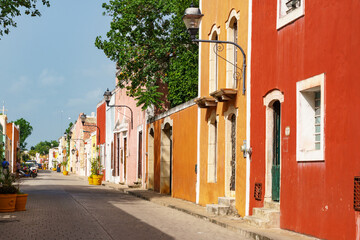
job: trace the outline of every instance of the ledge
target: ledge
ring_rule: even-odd
[[[194,100],[195,102],[200,108],[204,108],[217,106],[217,103],[214,98],[210,97],[199,97]]]
[[[235,89],[227,88],[224,88],[220,89],[209,94],[217,101],[220,102],[228,101],[232,99],[237,95],[237,90]]]

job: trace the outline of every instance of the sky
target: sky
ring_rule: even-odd
[[[84,112],[88,115],[96,111],[96,105],[102,100],[104,91],[115,87],[115,64],[106,57],[102,50],[97,49],[94,44],[96,36],[106,36],[106,32],[110,29],[110,17],[103,15],[102,3],[107,0],[51,0],[51,7],[47,8],[38,3],[42,17],[36,17],[22,16],[15,18],[18,28],[10,28],[10,34],[2,37],[0,41],[0,108],[2,109],[4,103],[9,122],[22,118],[28,121],[33,128],[32,135],[26,140],[28,149],[41,141],[59,140],[70,123],[76,121],[80,113]]]

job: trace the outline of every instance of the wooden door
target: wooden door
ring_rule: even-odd
[[[273,104],[274,115],[274,119],[273,144],[273,155],[272,176],[272,200],[278,202],[280,199],[280,140],[281,142],[280,137],[281,130],[280,125],[281,121],[280,114],[280,103],[281,102],[277,101]]]

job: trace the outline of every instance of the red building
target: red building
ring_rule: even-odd
[[[358,70],[360,59],[360,1],[314,0],[277,0],[275,1],[253,1],[252,22],[251,85],[251,145],[252,149],[250,181],[250,213],[256,213],[257,209],[279,209],[279,223],[281,228],[326,239],[360,239],[360,233],[359,195],[354,196],[354,192],[359,191],[356,176],[360,176],[360,152],[356,151],[360,134],[360,105],[356,104],[360,102],[360,74]]]
[[[97,109],[96,116],[97,116],[96,121],[97,121],[96,125],[98,126],[97,130],[97,134],[98,138],[97,145],[99,148],[99,153],[101,164],[103,167],[103,180],[105,180],[105,173],[106,165],[105,167],[106,160],[105,162],[106,144],[105,145],[106,137],[106,104],[104,100],[103,100],[97,105]]]

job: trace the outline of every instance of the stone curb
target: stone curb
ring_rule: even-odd
[[[151,199],[151,197],[138,192],[136,190],[125,185],[117,186],[114,184],[108,182],[104,182],[99,186],[104,186],[138,198],[155,203],[155,204],[174,209],[180,211],[198,218],[215,224],[219,226],[239,233],[243,237],[251,238],[257,240],[281,240],[300,239],[302,240],[317,239],[312,237],[281,229],[278,229],[278,231],[273,231],[273,229],[254,229],[254,227],[249,226],[245,227],[232,225],[225,222],[212,217],[197,213],[192,211],[175,205],[160,201],[155,201]],[[77,176],[78,179],[86,181],[86,179],[82,177]],[[140,189],[148,191],[150,191],[146,189]]]
[[[148,201],[167,207],[180,211],[193,216],[207,221],[227,229],[238,232],[244,237],[249,237],[258,240],[273,240],[273,239],[255,232],[254,232],[237,227],[232,226],[226,223],[222,222],[210,217],[190,211],[186,209],[169,204],[157,202],[155,201],[151,201],[151,199],[143,195],[131,190],[127,188],[117,188],[106,184],[102,184],[105,186],[133,196],[140,198],[144,200]]]

